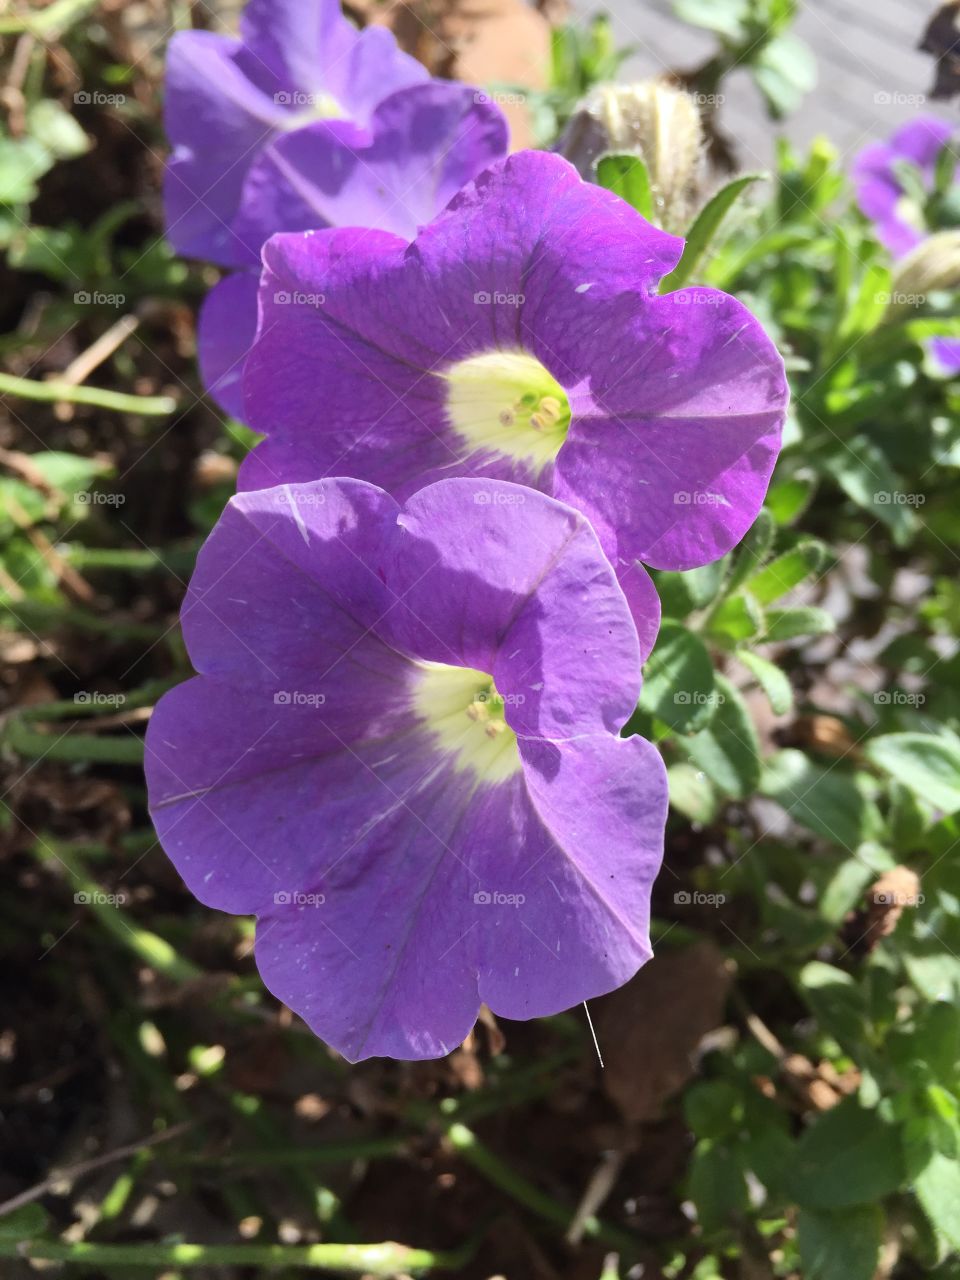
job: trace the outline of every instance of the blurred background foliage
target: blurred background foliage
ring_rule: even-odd
[[[786,358],[794,396],[785,445],[762,515],[736,552],[705,570],[656,574],[665,619],[630,731],[653,737],[669,765],[672,811],[654,906],[657,959],[623,990],[591,1005],[603,1070],[582,1010],[531,1025],[482,1020],[466,1044],[442,1063],[344,1065],[263,990],[252,965],[250,924],[207,911],[190,899],[152,839],[139,769],[143,725],[159,692],[187,674],[176,611],[198,547],[228,498],[251,434],[202,398],[194,367],[194,310],[216,273],[173,258],[160,229],[162,53],[168,31],[191,22],[190,6],[61,1],[1,16],[0,247],[4,260],[0,305],[0,852],[8,885],[0,906],[8,972],[0,1007],[0,1270],[29,1276],[37,1259],[80,1276],[342,1273],[676,1280],[960,1279],[960,591],[958,587],[960,386],[937,370],[930,339],[960,336],[955,279],[911,289],[855,208],[848,176],[826,139],[801,155],[782,142],[773,173],[739,175],[734,142],[718,128],[724,76],[747,66],[773,119],[795,110],[815,81],[811,51],[792,35],[790,0],[677,0],[678,14],[716,36],[715,54],[672,78],[700,105],[705,144],[684,224],[689,249],[667,288],[706,283],[735,293],[761,317]],[[547,78],[524,93],[535,138],[573,148],[579,100],[616,75],[621,56],[603,19],[552,26]],[[658,221],[668,206],[656,153],[619,142],[590,174]],[[942,225],[956,182],[948,154],[930,198],[930,227]],[[603,125],[603,94],[589,108]]]

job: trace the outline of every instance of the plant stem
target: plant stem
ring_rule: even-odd
[[[143,759],[143,739],[131,735],[103,737],[90,734],[69,733],[59,736],[33,728],[32,723],[94,716],[103,713],[104,705],[89,694],[81,694],[79,700],[65,700],[29,707],[10,715],[0,732],[0,742],[26,758],[46,758],[75,763],[141,764]],[[129,695],[122,695],[122,703],[117,703],[126,711],[152,705],[171,685],[171,681],[151,681]]]
[[[100,0],[57,0],[45,9],[28,14],[0,19],[0,35],[18,34],[26,32],[38,37],[46,36],[59,37],[71,26],[98,4]]]
[[[0,394],[17,396],[21,398],[50,403],[63,402],[92,406],[114,411],[149,416],[168,416],[176,410],[178,401],[168,396],[139,396],[111,391],[104,388],[85,386],[74,386],[68,383],[53,381],[39,381],[0,373]]]
[[[105,928],[153,969],[176,982],[194,982],[203,972],[189,961],[182,958],[166,940],[140,926],[123,912],[117,904],[88,874],[77,858],[75,850],[71,850],[69,862],[47,843],[41,842],[36,851],[41,858],[55,857],[63,868],[74,889],[76,902],[91,908]]]
[[[26,599],[15,601],[0,599],[0,614],[7,615],[22,629],[43,632],[60,628],[72,628],[97,634],[109,635],[114,641],[132,640],[154,641],[161,636],[163,624],[149,624],[133,622],[123,618],[98,615],[84,610],[57,606]]]
[[[414,1248],[392,1242],[369,1244],[316,1244],[303,1246],[269,1245],[205,1245],[190,1243],[161,1244],[146,1242],[127,1244],[49,1241],[40,1239],[17,1241],[0,1238],[0,1257],[18,1258],[71,1263],[104,1268],[128,1266],[150,1268],[173,1267],[251,1267],[288,1266],[382,1277],[433,1270],[454,1270],[462,1267],[473,1250],[469,1246],[451,1253]]]
[[[58,738],[52,734],[33,729],[21,716],[13,715],[7,721],[0,736],[0,743],[26,758],[56,760],[69,763],[140,764],[143,759],[143,740],[132,736],[116,737],[101,737],[96,735],[66,733]]]
[[[174,574],[179,571],[188,573],[192,570],[200,544],[195,544],[189,547],[175,547],[166,552],[151,549],[86,547],[81,544],[72,544],[58,548],[70,565],[83,571],[96,570],[141,572],[162,571]]]
[[[458,1121],[446,1127],[446,1136],[459,1155],[489,1182],[521,1205],[548,1221],[564,1228],[568,1227],[573,1217],[573,1212],[515,1172],[480,1141],[472,1131]],[[583,1223],[583,1234],[588,1238],[600,1241],[616,1248],[628,1256],[634,1257],[638,1250],[638,1242],[628,1234],[591,1216]]]

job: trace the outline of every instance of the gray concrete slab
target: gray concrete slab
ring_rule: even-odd
[[[803,5],[794,29],[813,48],[818,64],[818,84],[798,112],[781,125],[767,120],[762,100],[745,71],[728,77],[721,113],[722,126],[739,144],[743,166],[770,165],[775,137],[782,133],[801,146],[819,135],[826,135],[848,159],[868,141],[886,136],[902,122],[922,112],[940,115],[960,123],[957,105],[930,101],[926,96],[933,79],[933,61],[915,48],[935,7],[935,0],[815,0]],[[618,44],[636,47],[623,72],[636,78],[695,65],[713,49],[713,37],[676,19],[671,0],[607,0],[603,6],[588,0],[575,0],[575,19],[585,19],[603,8],[610,14]]]

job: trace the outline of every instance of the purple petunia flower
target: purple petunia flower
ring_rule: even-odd
[[[179,253],[234,267],[256,265],[262,240],[278,228],[269,203],[285,197],[291,169],[299,166],[283,157],[292,134],[337,120],[348,142],[370,125],[377,107],[393,92],[429,80],[425,67],[398,49],[391,33],[378,26],[359,32],[343,17],[338,0],[251,0],[241,18],[240,39],[197,30],[177,33],[170,42],[166,71],[165,125],[174,149],[166,174],[164,194],[168,236]]]
[[[960,373],[960,339],[950,338],[934,338],[929,341],[929,351],[938,370],[945,375],[951,375]]]
[[[377,26],[358,32],[341,13],[338,0],[251,0],[242,18],[240,39],[196,31],[178,33],[171,42],[167,65],[166,126],[174,150],[166,172],[164,194],[168,237],[180,253],[253,273],[259,271],[261,245],[272,233],[336,225],[361,225],[386,229],[410,239],[463,185],[507,150],[507,127],[496,105],[467,86],[429,79],[426,69],[398,49],[391,33]],[[256,330],[255,276],[227,280],[208,297],[199,322],[199,351],[204,383],[232,413],[241,412],[239,383],[243,358]]]
[[[503,1017],[524,1019],[553,1013],[622,984],[649,956],[649,896],[661,858],[667,796],[664,766],[651,743],[618,733],[637,703],[641,665],[657,630],[657,595],[646,579],[647,623],[640,639],[619,586],[591,528],[580,514],[540,493],[501,481],[454,479],[432,485],[400,506],[384,492],[359,480],[331,479],[237,495],[200,554],[181,615],[187,646],[199,676],[165,695],[150,721],[146,758],[151,810],[161,842],[191,890],[205,905],[258,916],[256,958],[266,984],[346,1057],[427,1058],[448,1052],[465,1037],[483,1001]]]
[[[274,237],[264,248],[260,332],[246,367],[246,420],[269,438],[245,460],[240,487],[252,488],[346,472],[380,485],[401,499],[428,481],[456,474],[478,474],[526,482],[587,514],[619,571],[637,559],[660,568],[685,569],[711,562],[737,543],[758,513],[777,454],[788,392],[781,359],[757,320],[733,297],[700,287],[656,297],[657,283],[678,261],[683,241],[654,228],[617,196],[581,180],[570,164],[555,155],[523,151],[488,169],[409,245],[392,235],[344,230]]]
[[[953,128],[947,121],[931,116],[922,116],[909,121],[895,132],[887,142],[872,143],[859,152],[852,166],[857,202],[864,215],[874,223],[877,236],[894,257],[903,256],[926,238],[929,230],[925,223],[923,211],[905,189],[898,167],[902,165],[912,165],[924,190],[932,191],[937,158],[953,134]]]

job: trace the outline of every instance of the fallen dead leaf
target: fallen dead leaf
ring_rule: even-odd
[[[664,1102],[695,1075],[700,1041],[721,1023],[731,977],[721,952],[707,940],[682,949],[664,951],[647,964],[628,984],[592,1005],[592,1013],[605,1066],[602,1079],[607,1094],[630,1123],[658,1118]]]

